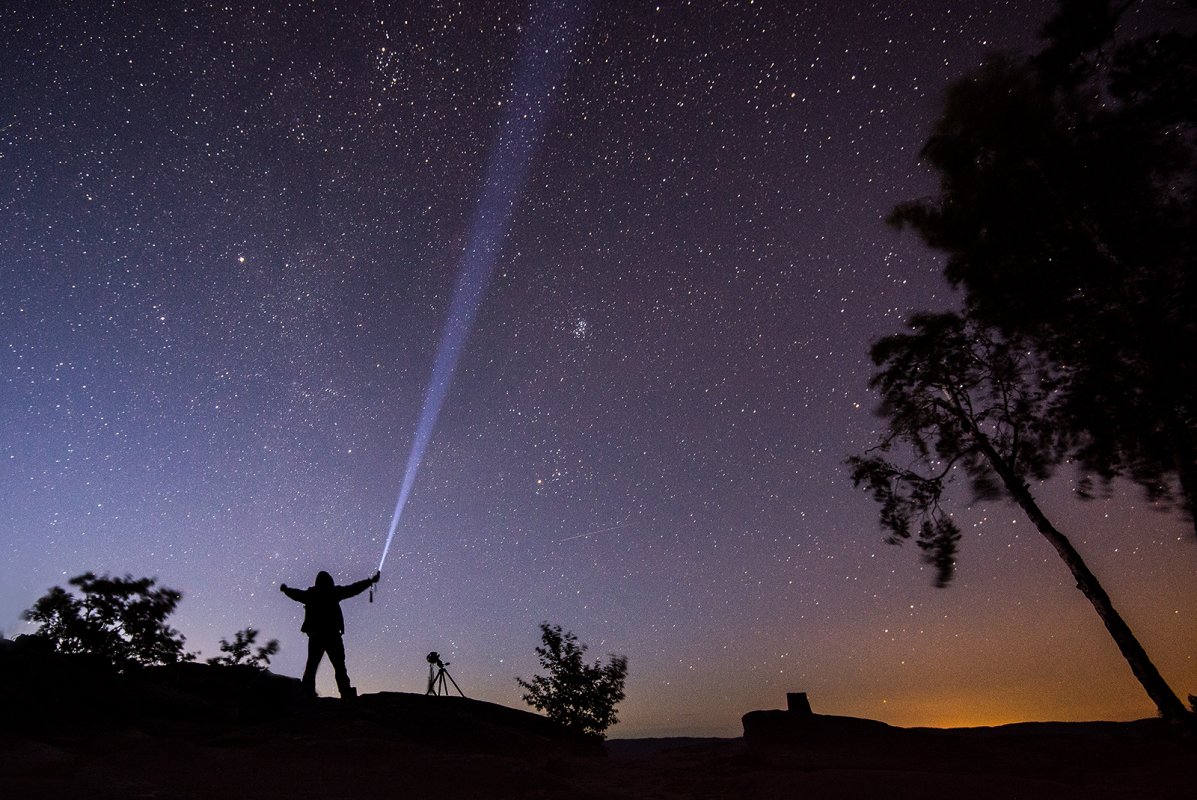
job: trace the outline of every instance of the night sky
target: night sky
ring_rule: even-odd
[[[545,119],[498,258],[387,560],[377,598],[344,601],[349,670],[360,691],[424,691],[427,651],[439,650],[466,695],[523,708],[514,676],[532,676],[540,621],[574,630],[594,655],[627,654],[631,673],[615,736],[738,735],[744,711],[783,706],[785,691],[808,691],[816,711],[927,725],[1153,716],[1155,710],[1054,552],[1011,505],[954,506],[965,532],[956,584],[938,591],[915,549],[885,546],[871,499],[852,488],[843,460],[876,440],[867,346],[917,310],[953,307],[938,256],[882,221],[895,202],[933,193],[936,179],[917,159],[946,85],[995,50],[1030,52],[1050,2],[600,2],[558,39],[576,39],[565,77],[543,97]],[[533,6],[518,2],[8,2],[0,7],[0,624],[7,637],[32,630],[19,615],[50,587],[84,571],[154,576],[185,594],[173,623],[205,657],[247,625],[282,642],[273,670],[298,677],[303,666],[302,608],[277,591],[279,582],[306,588],[321,568],[343,583],[369,576],[377,566],[495,144],[503,131]],[[1186,523],[1119,486],[1112,500],[1081,504],[1067,474],[1035,491],[1058,526],[1072,537],[1177,693],[1197,692],[1197,546]],[[317,688],[336,695],[327,661]]]

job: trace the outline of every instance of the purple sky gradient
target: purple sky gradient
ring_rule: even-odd
[[[917,160],[945,86],[992,51],[1033,49],[1048,3],[826,2],[599,3],[579,40],[390,553],[376,602],[345,601],[350,674],[361,691],[424,691],[427,651],[439,650],[467,695],[521,707],[514,676],[534,673],[538,622],[563,624],[593,649],[629,656],[628,696],[613,736],[738,735],[743,712],[783,705],[785,691],[808,691],[815,710],[917,725],[1150,716],[1154,711],[1061,562],[1012,506],[956,506],[966,532],[956,585],[937,591],[913,550],[884,546],[873,502],[852,488],[842,461],[875,439],[868,343],[899,328],[912,311],[953,306],[937,256],[882,222],[895,202],[932,193],[935,179]],[[371,575],[378,561],[516,65],[528,4],[338,2],[57,4],[25,0],[0,7],[0,518],[0,629],[9,637],[28,631],[19,614],[49,587],[85,570],[155,576],[186,595],[174,622],[205,657],[247,624],[281,640],[276,672],[302,672],[301,611],[276,586],[308,586],[321,568],[344,583]],[[1178,693],[1197,692],[1197,550],[1183,523],[1120,488],[1114,499],[1081,505],[1066,474],[1035,492],[1080,549]],[[317,685],[334,692],[327,663]]]

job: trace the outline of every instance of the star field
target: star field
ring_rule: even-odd
[[[377,599],[344,602],[349,671],[361,691],[424,691],[427,651],[440,651],[468,696],[521,707],[514,675],[530,676],[541,620],[573,630],[595,655],[626,653],[631,673],[615,736],[737,735],[744,711],[781,706],[786,691],[809,691],[815,710],[910,724],[986,724],[1018,720],[1149,717],[1153,709],[1056,556],[1011,506],[957,504],[966,535],[956,586],[937,591],[915,553],[884,546],[872,502],[852,488],[842,461],[875,440],[868,346],[916,311],[953,305],[938,258],[882,221],[895,203],[933,192],[935,179],[917,160],[946,85],[994,51],[1030,51],[1050,7],[1034,0],[987,3],[805,2],[598,2],[583,24],[497,264],[386,564]],[[274,670],[298,676],[305,652],[298,608],[277,585],[307,586],[325,568],[342,584],[368,576],[377,564],[488,161],[510,98],[528,2],[110,2],[75,6],[19,0],[0,7],[0,538],[0,629],[9,637],[28,631],[19,614],[49,587],[85,570],[155,576],[185,594],[174,623],[205,656],[247,624],[282,642]],[[1181,519],[1155,512],[1130,489],[1082,506],[1064,475],[1038,490],[1179,693],[1197,691],[1194,550]],[[317,687],[334,691],[327,664]]]

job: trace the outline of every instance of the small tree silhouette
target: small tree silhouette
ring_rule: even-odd
[[[207,664],[233,666],[244,664],[264,670],[269,664],[271,657],[279,652],[279,643],[277,639],[271,639],[264,645],[253,650],[259,631],[251,627],[235,632],[232,643],[223,638],[220,641],[220,649],[225,655],[207,659]]]
[[[604,737],[604,731],[617,721],[615,706],[625,698],[624,685],[627,674],[627,657],[612,654],[606,666],[599,661],[589,666],[582,660],[588,646],[579,643],[574,634],[547,623],[540,624],[542,645],[535,649],[541,665],[548,672],[548,676],[536,676],[529,682],[517,676],[516,681],[526,692],[521,699],[568,729],[586,736]]]
[[[176,608],[182,597],[181,592],[165,587],[155,588],[156,579],[145,578],[97,576],[89,571],[70,579],[68,584],[80,590],[80,598],[56,585],[22,615],[24,619],[39,624],[38,634],[48,640],[58,653],[93,655],[110,663],[120,672],[133,668],[192,660],[194,656],[184,651],[184,636],[166,624],[165,620]]]

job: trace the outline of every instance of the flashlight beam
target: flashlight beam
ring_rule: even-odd
[[[496,263],[536,149],[541,143],[558,86],[564,77],[582,24],[584,3],[567,0],[549,0],[539,6],[523,41],[515,76],[497,141],[490,152],[485,182],[459,266],[458,277],[401,484],[378,569],[382,569],[462,353]]]

